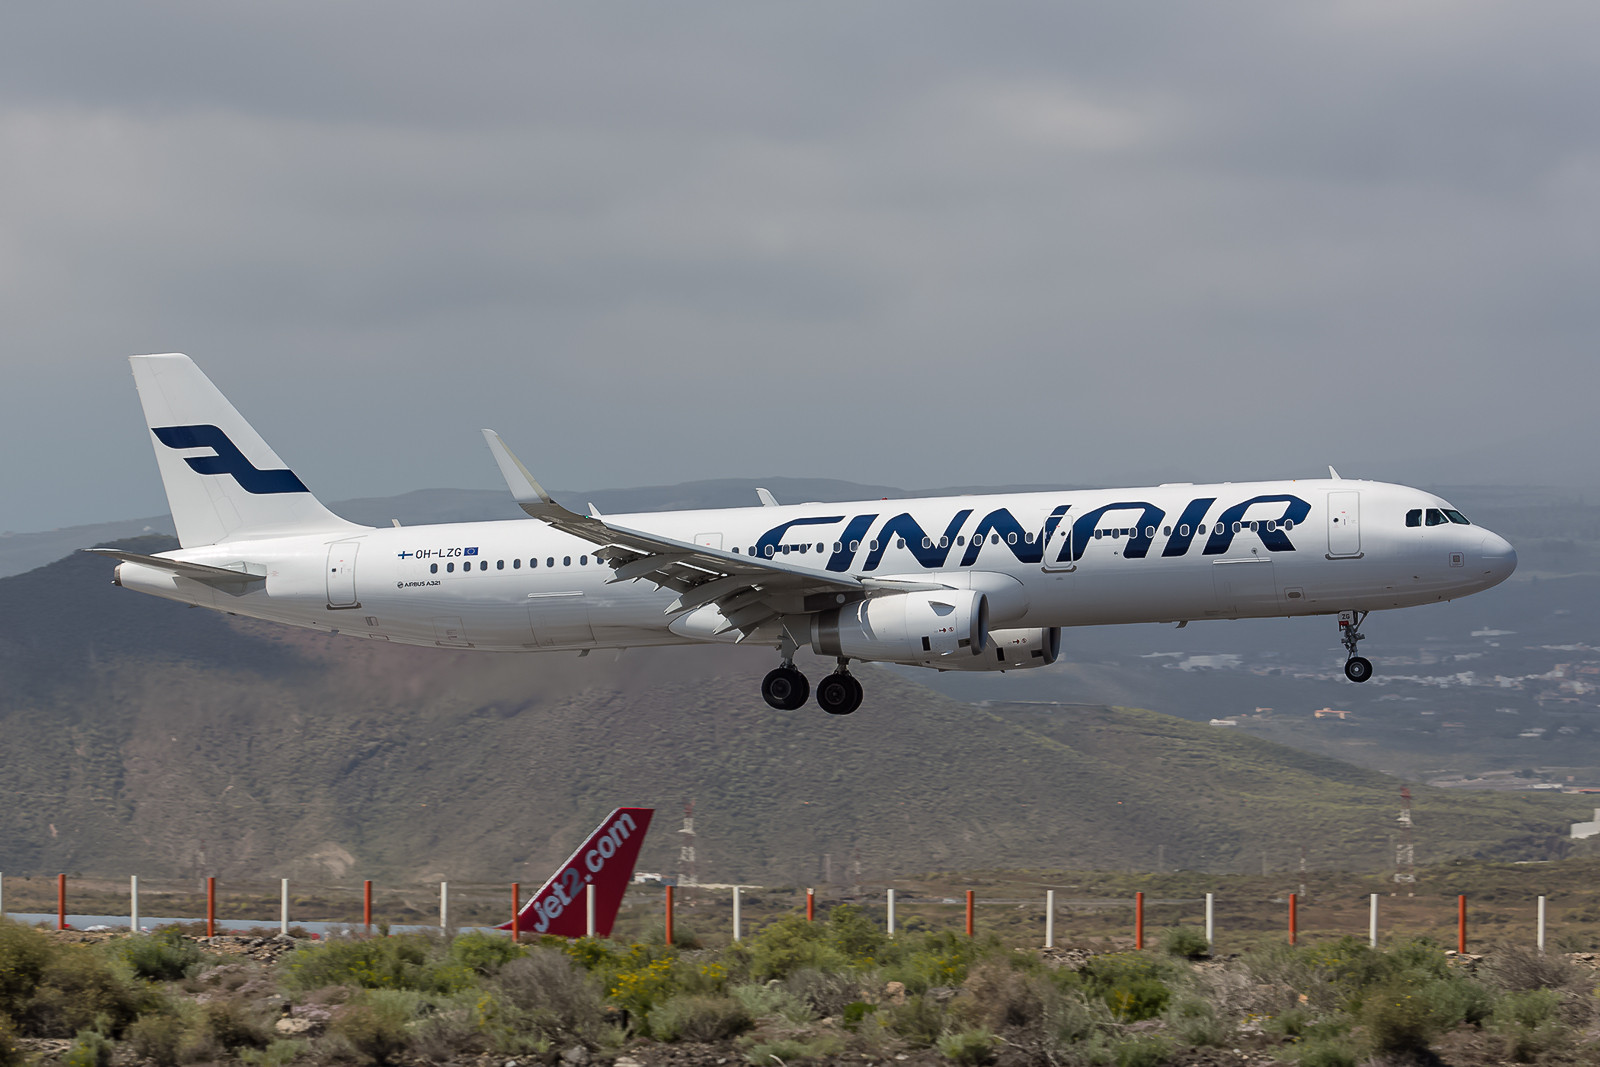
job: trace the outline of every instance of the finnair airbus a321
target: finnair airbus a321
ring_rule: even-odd
[[[770,645],[781,659],[761,685],[772,707],[792,711],[806,702],[812,686],[792,661],[801,646],[836,660],[838,668],[816,684],[817,703],[830,714],[850,714],[862,703],[862,684],[847,670],[851,660],[890,662],[945,670],[1000,671],[1047,666],[1059,657],[1064,626],[1336,614],[1350,681],[1366,681],[1373,665],[1356,651],[1367,612],[1445,601],[1493,587],[1516,569],[1513,547],[1432,494],[1391,483],[1326,479],[780,505],[762,489],[759,507],[608,516],[570,511],[550,498],[496,433],[482,433],[526,519],[373,529],[342,520],[324,507],[187,356],[133,356],[131,363],[182,548],[153,556],[108,549],[89,550],[117,559],[115,584],[161,597],[260,619],[409,644],[502,651],[577,650],[707,642]]]

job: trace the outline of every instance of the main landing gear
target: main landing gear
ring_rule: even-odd
[[[775,709],[787,711],[795,710],[804,705],[811,693],[811,686],[804,674],[793,666],[792,650],[786,650],[786,656],[780,666],[769,673],[762,682],[762,694],[767,703]],[[816,688],[817,702],[822,709],[832,715],[848,715],[857,710],[862,702],[864,693],[860,682],[848,670],[848,660],[840,657],[838,668],[819,683]]]
[[[1368,615],[1367,611],[1346,611],[1340,613],[1339,618],[1341,641],[1347,652],[1347,658],[1344,669],[1347,678],[1352,682],[1361,683],[1366,681],[1372,676],[1373,667],[1369,659],[1356,655],[1358,643],[1366,636],[1360,632],[1360,627]]]

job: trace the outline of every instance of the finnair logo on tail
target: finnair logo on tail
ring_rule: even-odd
[[[185,462],[197,473],[205,475],[231,475],[241,488],[250,494],[277,494],[309,491],[293,472],[287,469],[262,470],[254,466],[220,428],[214,425],[190,425],[186,426],[152,427],[152,431],[163,445],[176,450],[210,448],[215,455],[185,457]]]

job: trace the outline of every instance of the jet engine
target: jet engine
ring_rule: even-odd
[[[995,630],[988,633],[987,647],[973,655],[954,655],[938,659],[923,657],[910,661],[908,665],[930,667],[941,670],[980,671],[989,672],[1014,670],[1048,666],[1059,658],[1061,647],[1061,629],[1057,627]]]
[[[903,593],[864,600],[813,615],[811,625],[811,646],[820,655],[891,662],[925,662],[942,666],[946,661],[965,660],[984,649],[988,636],[988,603],[985,593],[967,588]]]

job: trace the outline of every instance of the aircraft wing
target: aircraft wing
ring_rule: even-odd
[[[493,430],[484,429],[483,434],[516,501],[528,515],[599,547],[594,555],[606,561],[616,572],[611,581],[644,580],[680,594],[664,612],[672,616],[714,603],[727,621],[717,633],[738,629],[746,636],[759,626],[781,615],[815,612],[875,595],[947,588],[941,584],[874,579],[819,571],[775,559],[766,559],[694,544],[609,523],[591,507],[589,515],[573,512],[553,500]]]

